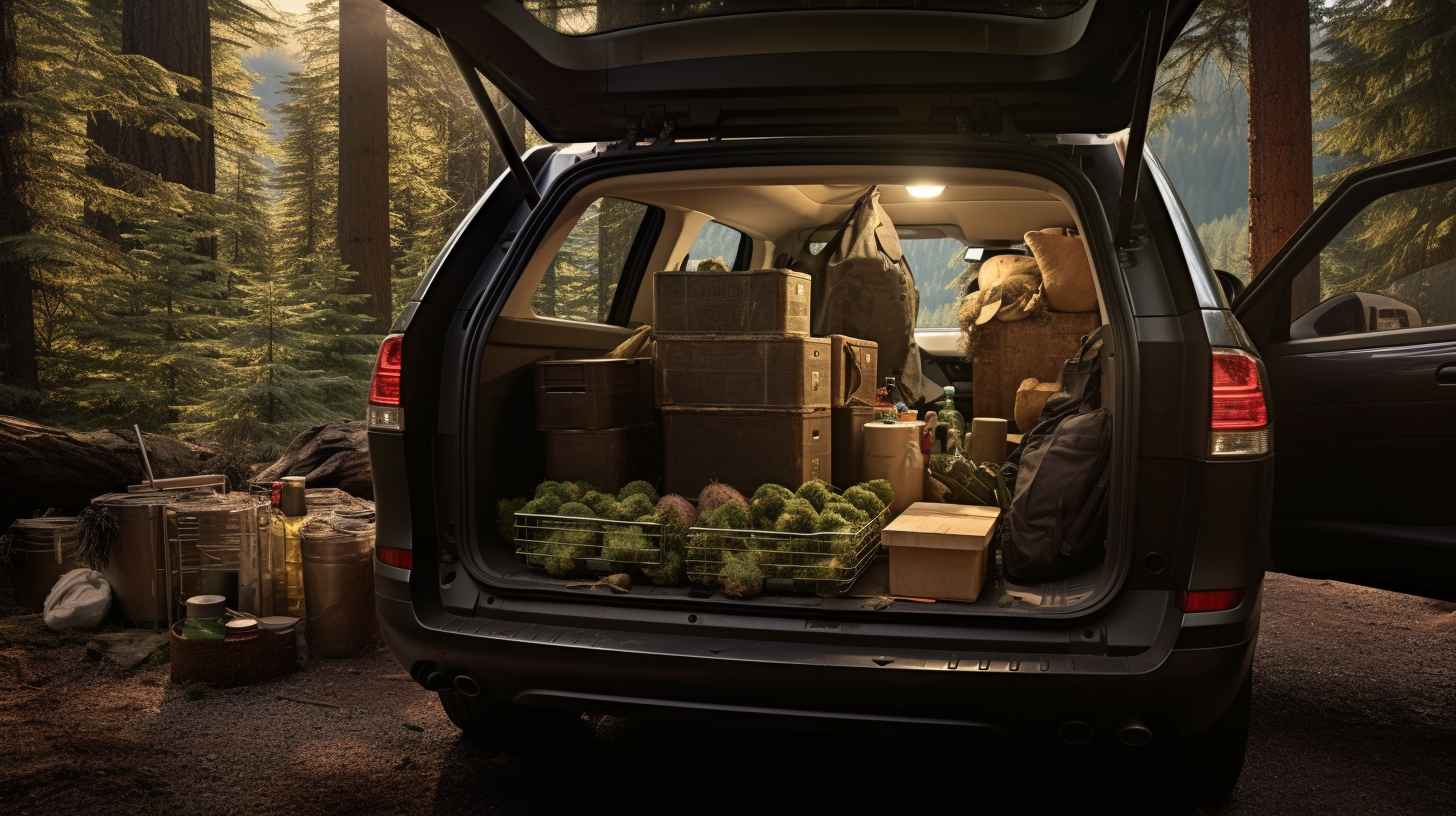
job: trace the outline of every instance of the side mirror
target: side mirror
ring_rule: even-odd
[[[1228,301],[1232,304],[1244,290],[1247,285],[1239,278],[1226,270],[1216,269],[1214,271],[1219,283],[1225,294]]]

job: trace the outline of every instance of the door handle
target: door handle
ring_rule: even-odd
[[[1439,366],[1436,371],[1436,380],[1439,385],[1456,385],[1456,363],[1448,363]]]

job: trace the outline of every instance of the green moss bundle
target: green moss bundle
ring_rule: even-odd
[[[597,517],[609,518],[614,517],[618,509],[618,503],[616,497],[611,494],[593,490],[583,495],[580,501],[591,509]]]
[[[644,515],[654,512],[654,501],[642,493],[633,493],[616,503],[615,512],[611,517],[623,521],[632,520]]]
[[[799,498],[806,499],[813,507],[816,512],[822,511],[824,507],[833,497],[834,493],[824,481],[815,479],[805,482],[798,489],[795,494]]]
[[[799,533],[811,533],[816,530],[818,523],[818,514],[813,506],[808,500],[801,498],[795,498],[786,502],[785,506],[775,525],[775,530],[780,532]]]
[[[725,596],[737,599],[750,598],[762,593],[764,578],[764,574],[755,556],[751,553],[731,553],[724,553],[723,562],[718,575],[720,588]]]
[[[544,562],[545,571],[554,577],[565,577],[575,572],[578,567],[577,555],[576,550],[573,546],[564,544],[554,544],[549,547]]]
[[[875,493],[863,486],[856,485],[845,491],[844,498],[871,518],[876,517],[886,506]]]
[[[825,512],[835,512],[850,523],[856,531],[869,521],[869,516],[857,507],[841,497],[837,497],[826,505]]]
[[[851,533],[851,523],[838,513],[832,510],[826,510],[819,515],[816,527],[816,532],[829,533]]]
[[[717,482],[712,482],[702,489],[698,498],[697,507],[700,514],[707,514],[726,504],[736,504],[746,511],[748,507],[748,503],[741,493],[729,485]]]
[[[680,551],[664,551],[659,565],[644,568],[644,573],[653,584],[659,586],[674,586],[680,584],[683,578],[685,570],[685,563],[684,554]]]
[[[534,495],[535,499],[553,495],[561,503],[579,500],[585,492],[578,485],[570,482],[548,480],[538,485]]]
[[[581,518],[596,518],[597,514],[588,506],[578,501],[571,501],[562,504],[557,511],[557,515]]]
[[[642,528],[635,525],[610,529],[603,534],[602,557],[609,561],[616,570],[627,571],[643,562],[653,562],[658,560],[660,553],[644,533]]]
[[[859,486],[864,487],[875,495],[880,501],[882,505],[887,506],[891,505],[894,500],[895,492],[892,484],[886,479],[876,479],[861,483]]]
[[[735,530],[746,530],[751,529],[751,520],[746,506],[734,503],[722,505],[701,517],[699,526],[718,529]]]
[[[699,517],[699,527],[710,528],[691,533],[687,540],[686,558],[691,579],[698,583],[713,584],[725,551],[743,549],[743,535],[734,531],[748,529],[750,522],[746,508],[737,504],[727,503]],[[693,573],[703,573],[695,577]]]
[[[497,518],[498,532],[502,539],[507,542],[513,542],[515,530],[515,514],[527,505],[531,501],[521,496],[520,498],[499,499],[497,506],[498,510]]]
[[[546,494],[533,499],[521,507],[519,511],[526,514],[545,515],[552,515],[557,514],[562,504],[561,500],[553,494]]]
[[[772,483],[762,484],[754,493],[750,505],[750,515],[753,528],[761,530],[772,530],[788,501],[794,498],[794,494],[786,487]]]
[[[649,482],[642,480],[635,480],[624,485],[617,494],[618,500],[624,500],[633,495],[641,495],[645,497],[650,505],[655,504],[659,498],[655,487]]]

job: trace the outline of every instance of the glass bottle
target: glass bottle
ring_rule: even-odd
[[[938,408],[938,423],[947,427],[947,453],[956,452],[948,448],[959,448],[960,442],[964,436],[966,428],[965,420],[956,407],[954,399],[955,393],[954,386],[946,385],[943,390],[944,397]]]

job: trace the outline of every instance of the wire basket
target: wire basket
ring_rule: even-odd
[[[801,533],[692,527],[689,531],[685,560],[687,577],[693,584],[717,585],[725,553],[752,554],[764,577],[765,592],[833,595],[846,593],[878,555],[881,529],[887,521],[888,509],[883,509],[864,525],[854,531]]]
[[[542,570],[556,577],[564,577],[579,573],[605,574],[641,571],[663,566],[664,560],[664,525],[652,523],[517,512],[514,517],[514,534],[515,552],[530,568]]]

